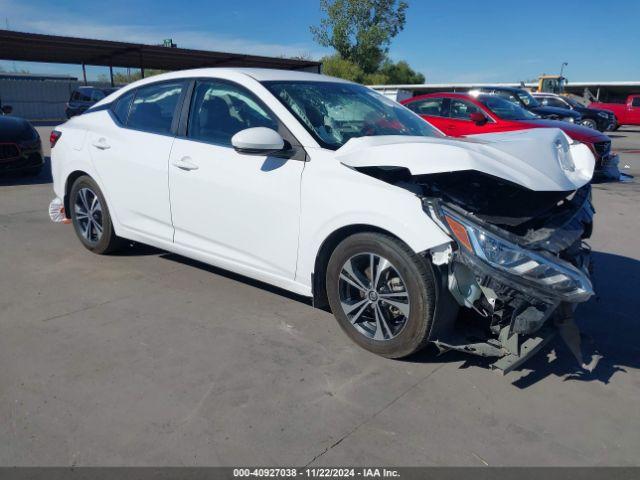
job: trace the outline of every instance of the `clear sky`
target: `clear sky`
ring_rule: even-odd
[[[529,2],[460,0],[447,2],[430,0],[409,0],[406,29],[394,39],[390,53],[394,60],[404,59],[426,76],[428,82],[493,82],[532,79],[543,73],[557,73],[563,60],[569,62],[564,74],[572,81],[605,80],[640,80],[640,0],[570,0],[558,1],[534,0]],[[314,43],[308,27],[320,20],[319,0],[103,0],[99,2],[87,0],[0,0],[0,27],[14,30],[146,43],[159,43],[169,37],[180,47],[280,56],[307,55],[316,59],[330,52]],[[25,68],[34,73],[65,73],[81,76],[80,67],[0,61],[0,66],[5,70]],[[106,69],[91,67],[88,72],[93,79]]]

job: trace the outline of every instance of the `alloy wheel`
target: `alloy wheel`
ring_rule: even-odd
[[[77,225],[80,233],[89,243],[94,244],[100,241],[103,233],[103,216],[101,203],[96,193],[89,188],[83,187],[78,190],[74,204],[74,213]]]
[[[342,308],[349,321],[357,331],[368,338],[379,341],[387,341],[397,336],[407,323],[410,312],[410,305],[409,294],[404,281],[395,267],[388,259],[373,253],[362,253],[350,257],[342,267],[339,278],[339,295]]]

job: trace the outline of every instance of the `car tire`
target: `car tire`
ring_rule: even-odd
[[[82,244],[89,250],[97,254],[106,254],[114,252],[123,246],[125,241],[116,235],[113,226],[108,208],[103,194],[94,180],[88,176],[81,176],[74,182],[70,191],[68,203],[72,222],[75,231]]]
[[[582,125],[586,127],[590,128],[594,130],[598,130],[597,123],[592,119],[585,119],[582,121]]]
[[[335,248],[328,263],[326,275],[326,287],[330,307],[340,326],[353,341],[364,349],[388,358],[402,358],[421,350],[428,342],[428,336],[434,315],[436,300],[435,277],[431,264],[415,253],[404,243],[392,236],[378,233],[359,233],[346,238]],[[355,286],[354,279],[360,286]]]

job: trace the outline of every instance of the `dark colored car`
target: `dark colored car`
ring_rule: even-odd
[[[461,93],[435,93],[414,97],[400,102],[419,115],[447,135],[456,137],[489,133],[495,133],[534,128],[560,128],[572,139],[586,144],[593,152],[596,162],[596,168],[599,173],[607,169],[615,159],[611,152],[611,140],[607,135],[583,126],[554,120],[542,119],[524,108],[499,96],[491,94],[472,95]]]
[[[82,86],[77,88],[73,91],[67,104],[66,113],[67,118],[82,114],[90,107],[110,94],[117,90],[117,88],[104,88],[89,86]]]
[[[0,174],[7,173],[18,172],[30,175],[37,175],[40,171],[44,163],[40,138],[37,132],[29,122],[22,118],[3,115],[0,118]],[[3,114],[10,110],[4,105],[2,108]]]
[[[571,123],[580,124],[582,119],[580,114],[572,110],[565,108],[550,107],[541,105],[528,91],[523,89],[510,87],[482,87],[470,91],[471,95],[480,93],[497,95],[506,99],[535,114],[544,119],[566,121]]]
[[[609,110],[599,109],[587,107],[583,105],[573,98],[549,93],[534,93],[533,95],[536,100],[544,106],[564,108],[570,109],[578,113],[582,116],[582,125],[602,132],[612,130],[615,126],[616,122],[616,118],[613,112]]]

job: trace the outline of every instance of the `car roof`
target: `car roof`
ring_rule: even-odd
[[[298,81],[318,81],[331,82],[352,83],[345,80],[316,73],[302,71],[298,71],[275,69],[247,68],[238,68],[234,69],[230,69],[250,76],[258,81],[277,81],[281,80]],[[219,69],[213,68],[206,70],[211,70],[212,74],[215,74]]]
[[[477,90],[481,91],[488,90],[499,90],[513,92],[518,92],[524,90],[523,88],[514,87],[498,86],[483,86],[481,87],[473,88],[473,90]]]
[[[216,77],[222,74],[242,74],[251,77],[259,82],[268,81],[311,81],[353,83],[346,80],[310,72],[302,71],[259,68],[215,68],[202,68],[176,71],[149,77],[143,80],[159,79],[172,79],[194,77]]]
[[[221,78],[229,80],[239,80],[241,76],[249,77],[259,82],[276,81],[300,81],[329,82],[351,84],[355,84],[346,80],[310,72],[274,69],[250,68],[204,68],[174,71],[148,77],[136,81],[122,87],[118,91],[113,93],[96,103],[96,106],[100,106],[114,100],[113,95],[124,95],[129,91],[143,86],[158,82],[174,80],[180,80],[194,78]]]
[[[408,99],[402,101],[403,104],[410,103],[413,101],[417,101],[422,99],[433,98],[439,98],[437,97],[448,98],[473,99],[475,98],[467,93],[453,92],[437,92],[415,96]]]

